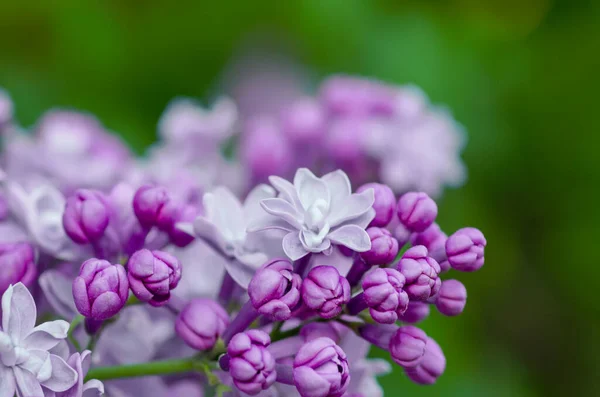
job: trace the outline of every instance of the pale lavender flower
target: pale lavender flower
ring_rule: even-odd
[[[269,180],[279,193],[279,197],[261,200],[261,207],[276,218],[267,219],[264,224],[255,226],[252,230],[282,229],[288,232],[283,239],[283,249],[290,259],[297,260],[310,253],[331,253],[332,244],[339,244],[358,252],[368,251],[372,245],[365,229],[376,213],[372,208],[374,197],[372,188],[357,194],[352,194],[350,182],[346,174],[339,170],[318,178],[307,169],[301,168],[296,173],[293,184],[281,178],[273,176]]]
[[[104,387],[103,383],[95,379],[91,379],[84,383],[85,376],[89,370],[91,362],[91,351],[85,350],[81,353],[77,352],[71,355],[67,360],[67,364],[77,372],[77,381],[73,387],[63,392],[56,393],[56,397],[87,397],[100,396],[104,394]]]
[[[78,378],[77,372],[72,368],[60,357],[48,352],[66,338],[70,323],[60,320],[43,323],[35,327],[36,306],[33,298],[22,282],[9,287],[2,297],[2,330],[0,334],[0,396],[12,397],[15,393],[20,396],[44,396],[44,389],[54,392],[63,392],[71,388],[76,382]]]

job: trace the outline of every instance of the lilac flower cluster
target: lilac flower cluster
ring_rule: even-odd
[[[385,349],[412,382],[432,385],[445,370],[446,360],[439,345],[414,324],[426,319],[433,304],[442,315],[456,316],[466,308],[466,288],[459,280],[445,278],[447,271],[472,272],[483,267],[486,239],[477,228],[462,228],[448,237],[436,223],[438,208],[432,197],[446,184],[458,183],[461,173],[455,124],[446,114],[429,108],[421,95],[412,90],[349,77],[327,79],[316,98],[304,98],[290,105],[279,119],[258,116],[240,121],[235,103],[222,98],[210,110],[183,98],[171,103],[158,124],[160,139],[143,158],[137,158],[92,115],[52,109],[28,133],[14,121],[11,99],[0,90],[0,292],[2,296],[0,336],[0,397],[79,397],[106,393],[112,396],[191,397],[213,393],[226,396],[366,397],[383,395],[375,376],[391,371],[387,361],[366,358],[371,345]],[[226,159],[221,149],[238,133],[239,159]],[[35,327],[38,318],[50,320]],[[316,176],[308,167],[324,174]]]

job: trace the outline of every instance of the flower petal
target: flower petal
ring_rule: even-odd
[[[41,324],[33,329],[31,333],[23,340],[22,347],[29,349],[49,350],[58,344],[61,340],[66,339],[69,328],[69,323],[63,320],[55,320],[57,321],[46,322]]]
[[[349,220],[341,223],[337,226],[338,228],[347,225],[355,225],[360,227],[364,229],[366,229],[373,219],[374,219],[375,215],[375,210],[372,208],[360,216],[354,219]]]
[[[44,397],[44,394],[40,384],[32,373],[24,369],[22,369],[17,366],[16,365],[13,369],[14,376],[16,384],[17,395],[20,397]]]
[[[296,231],[292,231],[286,235],[283,239],[282,243],[285,254],[293,261],[301,258],[310,253],[306,250],[305,250],[300,239],[300,232]]]
[[[72,280],[70,280],[58,270],[50,269],[40,275],[39,280],[39,284],[46,298],[54,310],[61,316],[66,319],[72,319],[77,313],[72,292]]]
[[[332,228],[346,221],[358,218],[371,209],[374,202],[374,190],[371,188],[359,193],[350,195],[343,199],[339,205],[333,207],[327,221]]]
[[[325,175],[321,178],[327,185],[331,195],[331,207],[335,208],[342,203],[344,199],[351,195],[351,184],[349,179],[347,175],[344,171],[340,170],[336,170]]]
[[[329,190],[326,183],[322,180],[316,177],[312,172],[305,168],[301,168],[297,170],[294,179],[294,185],[297,191],[301,203],[304,210],[306,210],[316,201],[320,199],[324,200],[329,207],[331,198]]]
[[[280,177],[276,176],[270,176],[269,181],[273,186],[279,192],[279,196],[290,203],[298,210],[302,210],[302,205],[299,199],[297,191],[293,184],[286,180]]]
[[[27,359],[23,363],[19,364],[20,367],[26,370],[35,375],[38,382],[44,381],[50,378],[52,371],[52,366],[50,358],[50,354],[46,351],[40,350],[28,350],[28,355]]]
[[[245,234],[245,224],[244,215],[241,204],[237,197],[228,189],[224,187],[218,187],[211,192],[204,195],[203,202],[206,213],[206,218],[214,224],[227,239],[237,236]]]
[[[204,240],[214,246],[216,249],[224,254],[228,255],[232,254],[228,250],[227,244],[224,237],[218,227],[209,220],[203,217],[197,217],[193,223],[194,232],[196,236]]]
[[[248,194],[244,202],[243,207],[244,216],[246,224],[250,223],[254,220],[266,216],[266,215],[260,203],[262,200],[275,197],[276,193],[272,187],[265,184],[260,184],[251,190]]]
[[[256,271],[256,269],[263,265],[268,259],[266,255],[262,253],[249,253],[237,257],[237,260],[227,261],[225,266],[226,270],[236,283],[240,285],[242,288],[247,289],[250,282]]]
[[[356,225],[346,225],[336,229],[328,234],[328,238],[333,242],[347,247],[357,252],[363,252],[368,251],[371,247],[371,242],[369,236],[364,229]]]
[[[7,367],[3,365],[0,365],[0,397],[14,397],[16,390],[15,379],[11,368]]]
[[[177,229],[191,236],[195,236],[194,231],[194,227],[193,223],[189,222],[179,222],[175,224],[176,229]]]
[[[301,229],[300,218],[301,220],[301,214],[288,202],[283,199],[279,198],[272,198],[266,199],[260,202],[261,207],[268,213],[276,217],[280,218],[284,220],[296,229]]]
[[[62,392],[67,390],[77,383],[78,376],[77,372],[72,368],[61,358],[54,355],[50,355],[50,359],[52,364],[52,374],[49,379],[42,383],[43,386],[55,392]]]
[[[274,229],[278,230],[291,231],[295,229],[287,222],[280,218],[269,216],[263,218],[254,220],[248,224],[246,229],[247,233],[251,233]]]
[[[23,284],[19,282],[15,285],[8,288],[2,298],[2,327],[5,332],[10,335],[14,343],[18,345],[34,328],[37,314],[34,300],[30,292]]]
[[[98,380],[94,379],[91,379],[83,385],[83,396],[85,397],[100,396],[104,394],[104,386],[102,382]]]

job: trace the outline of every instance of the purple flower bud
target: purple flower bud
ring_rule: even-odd
[[[300,336],[306,341],[310,341],[317,338],[323,337],[327,337],[331,339],[337,343],[341,340],[342,336],[347,332],[347,328],[336,322],[332,321],[333,322],[313,322],[306,325],[301,328],[300,332]]]
[[[390,341],[389,349],[392,359],[399,365],[405,368],[414,368],[420,363],[425,353],[427,341],[427,335],[419,328],[412,326],[402,326],[395,332]]]
[[[290,261],[283,259],[276,259],[268,263],[258,270],[250,282],[248,289],[250,300],[254,308],[260,313],[268,316],[277,321],[282,321],[290,318],[291,312],[300,301],[300,289],[302,281],[301,277],[292,271],[293,267]]]
[[[446,364],[446,360],[442,350],[438,344],[433,339],[428,337],[426,345],[425,353],[419,364],[415,367],[405,369],[405,372],[410,379],[419,384],[426,385],[434,384],[439,376],[441,376],[445,370]]]
[[[442,282],[441,287],[436,297],[436,301],[435,303],[438,310],[443,314],[447,316],[455,316],[463,312],[467,298],[467,292],[465,287],[459,280],[450,279]]]
[[[459,230],[449,237],[445,245],[448,261],[453,268],[460,271],[469,272],[475,271],[481,268],[484,263],[484,248],[486,245],[486,240],[482,232],[475,228],[468,227]]]
[[[0,191],[0,221],[2,221],[6,219],[8,215],[9,207],[8,209],[8,204],[5,196]]]
[[[399,247],[403,247],[405,244],[409,242],[413,234],[413,233],[400,223],[394,228],[393,232],[393,236],[398,240]]]
[[[366,230],[371,240],[371,247],[368,251],[360,253],[360,255],[368,265],[383,265],[394,261],[398,253],[399,247],[398,241],[395,239],[387,229],[376,227],[371,227]]]
[[[366,275],[362,284],[364,292],[363,298],[369,309],[371,315],[375,321],[385,324],[391,324],[396,322],[399,314],[404,313],[408,306],[409,300],[407,293],[403,291],[405,281],[405,277],[397,270],[390,268],[378,268]]]
[[[180,230],[176,227],[173,227],[168,233],[171,242],[175,245],[179,247],[185,247],[191,243],[195,239],[187,233]],[[192,205],[184,205],[181,209],[177,218],[176,222],[191,222],[195,219],[198,214],[198,208]]]
[[[272,175],[285,175],[291,168],[294,156],[287,138],[282,134],[276,122],[268,117],[257,117],[247,123],[241,147],[241,155],[245,163],[256,180],[264,180]]]
[[[94,243],[103,236],[109,223],[111,210],[106,197],[99,191],[84,189],[80,189],[67,199],[64,213],[63,214],[63,226],[68,236],[75,242],[79,244],[85,244]]]
[[[161,186],[156,186],[146,185],[139,188],[134,196],[133,203],[134,211],[141,225],[147,228],[155,226],[168,233],[173,227],[179,214],[179,206],[173,201],[165,187]]]
[[[0,243],[0,296],[7,290],[9,286],[21,282],[27,286],[31,284],[35,278],[37,271],[34,261],[35,256],[33,248],[29,243]]]
[[[321,337],[308,342],[302,346],[296,355],[293,365],[293,376],[295,385],[299,393],[303,397],[341,397],[346,391],[350,381],[350,374],[346,355],[342,349],[332,340],[326,337]]]
[[[393,217],[396,205],[396,199],[394,194],[390,187],[386,185],[378,183],[368,183],[363,185],[357,189],[357,193],[360,193],[370,188],[374,189],[374,193],[375,200],[372,208],[375,210],[375,217],[371,222],[369,226],[384,227],[389,224]]]
[[[170,291],[177,286],[181,278],[181,265],[178,259],[166,252],[155,250],[142,249],[134,253],[128,261],[128,278],[131,290],[136,297],[143,302],[147,302],[154,306],[160,306],[166,304],[170,297]]]
[[[302,144],[310,144],[320,140],[324,134],[325,124],[325,115],[319,103],[310,98],[303,98],[293,103],[282,115],[282,128],[284,133],[293,141]]]
[[[271,341],[269,335],[260,330],[254,329],[245,332],[236,334],[231,340],[227,347],[227,352],[230,357],[229,366],[229,371],[237,388],[243,392],[251,395],[255,395],[268,388],[275,382],[277,374],[275,370],[275,360],[267,348]]]
[[[397,209],[397,214],[400,222],[410,230],[416,232],[422,232],[428,228],[435,220],[438,211],[436,203],[424,192],[410,192],[401,196],[398,202]]]
[[[406,323],[413,324],[417,323],[423,320],[429,316],[430,312],[430,306],[427,302],[414,301],[410,301],[407,310],[402,314],[398,316],[399,320]]]
[[[218,339],[229,324],[229,317],[225,309],[216,302],[210,299],[200,298],[196,298],[187,303],[177,317],[175,325],[175,330],[179,337],[183,339],[186,344],[193,348],[201,351],[210,350],[214,347]]]
[[[446,240],[447,240],[447,235],[442,231],[437,223],[432,223],[428,228],[423,231],[419,233],[415,233],[411,236],[410,241],[413,246],[418,245],[422,245],[426,247],[429,252],[433,252],[439,249],[444,249]]]
[[[376,81],[346,76],[335,76],[326,80],[322,86],[320,94],[321,99],[329,112],[338,115],[380,115],[389,116],[394,112],[395,100],[395,94],[394,90],[387,86]]]
[[[115,315],[122,309],[126,302],[128,297],[129,285],[124,267],[118,264],[114,265],[105,260],[93,258],[84,262],[80,269],[79,276],[74,279],[73,286],[73,296],[77,310],[84,316],[97,320],[105,320]]]
[[[2,128],[12,121],[13,115],[13,103],[10,97],[4,90],[0,89],[0,128]]]
[[[316,311],[319,316],[328,319],[335,317],[341,313],[343,305],[350,301],[351,289],[347,279],[341,275],[335,267],[329,266],[319,266],[312,269],[302,283],[302,300],[309,308]]]
[[[423,301],[435,295],[439,290],[441,282],[438,276],[441,270],[439,265],[433,258],[429,257],[427,249],[423,246],[419,245],[411,248],[405,252],[401,259],[398,263],[397,268],[406,278],[406,283],[404,289],[408,294],[411,299]]]

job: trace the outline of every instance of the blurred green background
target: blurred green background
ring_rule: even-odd
[[[339,72],[367,75],[396,83],[415,83],[426,91],[434,103],[446,103],[468,130],[469,142],[463,157],[469,169],[469,182],[461,189],[446,191],[441,203],[440,223],[448,232],[467,224],[481,228],[487,236],[486,265],[479,273],[460,275],[470,292],[466,313],[455,319],[434,314],[422,327],[442,345],[448,359],[447,373],[432,387],[416,387],[397,370],[381,379],[387,395],[526,396],[592,395],[599,385],[600,307],[597,278],[600,272],[594,253],[587,250],[600,238],[600,211],[594,210],[599,200],[591,194],[600,183],[599,137],[600,4],[586,1],[512,0],[484,2],[476,0],[433,1],[353,0],[257,1],[86,1],[0,2],[0,85],[9,91],[17,105],[17,119],[30,126],[43,111],[54,106],[69,106],[95,113],[111,129],[119,132],[138,152],[155,139],[155,123],[170,98],[179,95],[202,97],[212,94],[225,66],[247,36],[259,32],[276,37],[318,76]]]

